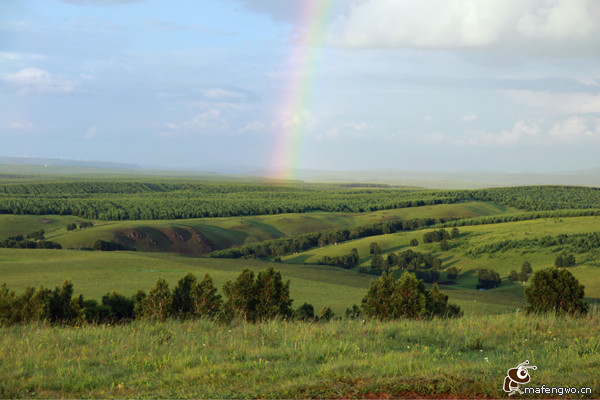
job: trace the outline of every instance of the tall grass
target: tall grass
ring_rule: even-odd
[[[513,314],[474,317],[452,320],[377,322],[340,320],[319,324],[278,321],[255,325],[240,323],[224,326],[207,321],[154,323],[138,321],[129,325],[68,327],[39,324],[2,328],[0,333],[0,398],[23,398],[143,397],[162,398],[236,398],[429,397],[505,397],[502,386],[507,370],[526,360],[539,368],[531,373],[531,386],[551,386],[592,387],[594,391],[589,397],[600,397],[600,367],[599,309],[595,307],[586,318],[579,319]]]

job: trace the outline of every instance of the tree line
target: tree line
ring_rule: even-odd
[[[39,321],[69,324],[92,323],[120,323],[140,319],[163,321],[169,318],[184,320],[205,318],[227,323],[237,318],[247,322],[258,322],[275,319],[326,321],[334,317],[333,311],[328,307],[323,308],[320,313],[315,314],[313,305],[306,303],[294,310],[290,296],[290,281],[283,281],[281,273],[270,267],[256,274],[245,268],[236,279],[227,281],[221,290],[225,297],[219,294],[210,275],[206,274],[202,280],[189,273],[179,280],[172,290],[167,281],[162,278],[147,292],[140,290],[130,297],[112,291],[103,296],[100,302],[75,295],[72,282],[66,280],[61,287],[56,287],[52,290],[43,286],[37,288],[27,287],[22,295],[17,295],[4,284],[0,287],[0,326]],[[410,275],[411,292],[405,292],[406,288],[401,282],[408,282],[406,276],[396,284],[402,296],[395,298],[381,298],[385,294],[378,289],[381,285],[373,284],[363,299],[361,307],[354,305],[346,310],[346,318],[372,317],[384,319],[406,317],[456,317],[462,314],[457,306],[447,306],[447,297],[436,288],[431,292],[425,289],[423,282]],[[373,305],[379,302],[404,301],[399,297],[416,296],[415,309],[409,312],[389,314],[379,310]],[[400,304],[397,308],[406,310],[406,305]],[[393,278],[385,276],[386,282]]]
[[[555,236],[549,235],[536,238],[508,239],[479,246],[468,250],[465,254],[469,256],[475,257],[482,254],[492,254],[498,252],[502,252],[513,249],[533,247],[535,248],[542,247],[553,247],[557,246],[561,249],[569,249],[570,251],[582,253],[594,250],[600,248],[600,232],[586,232],[588,233],[570,234],[559,234]]]
[[[311,304],[305,303],[293,311],[289,288],[290,280],[284,282],[280,272],[270,267],[256,274],[248,269],[242,271],[236,279],[227,281],[222,288],[226,300],[219,294],[210,275],[206,274],[202,280],[190,273],[181,278],[172,290],[165,279],[158,279],[156,285],[147,292],[140,290],[132,296],[126,296],[113,291],[103,296],[100,302],[74,295],[73,282],[67,281],[52,290],[43,286],[37,288],[27,287],[22,295],[17,295],[4,284],[0,286],[0,326],[39,321],[67,324],[96,323],[121,323],[140,318],[161,321],[171,318],[183,320],[205,318],[227,323],[236,318],[249,322],[259,322],[277,318],[302,320],[327,321],[335,316],[330,308],[326,306],[317,317]],[[402,318],[427,319],[435,317],[450,318],[463,316],[460,307],[448,303],[448,296],[441,292],[435,283],[431,291],[425,287],[424,282],[411,273],[405,273],[397,281],[390,271],[372,282],[361,302],[361,306],[354,305],[346,310],[345,318],[373,318],[385,320]],[[525,291],[528,313],[554,313],[558,315],[586,315],[589,306],[584,302],[584,288],[567,269],[548,268],[535,273],[531,284]]]
[[[410,231],[446,222],[451,218],[421,218],[408,220],[395,220],[354,227],[350,229],[316,232],[284,238],[274,239],[216,251],[210,253],[210,257],[223,258],[251,258],[280,257],[284,255],[315,248],[361,238],[404,231]]]
[[[338,186],[246,184],[226,184],[111,182],[63,182],[57,183],[0,184],[0,213],[41,215],[45,214],[72,215],[88,219],[113,220],[150,220],[278,214],[285,213],[303,213],[315,211],[359,213],[380,210],[453,203],[457,198],[441,196],[436,191],[374,188],[351,189]]]

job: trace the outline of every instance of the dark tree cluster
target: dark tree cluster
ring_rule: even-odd
[[[409,231],[443,222],[443,218],[435,219],[431,218],[419,219],[400,221],[399,220],[384,222],[363,226],[359,226],[348,229],[333,231],[316,232],[285,238],[264,241],[227,249],[219,250],[210,253],[210,257],[223,258],[249,258],[280,257],[284,255],[306,250],[331,244],[335,244],[360,238],[375,236],[402,231]],[[374,247],[372,251],[377,251]]]
[[[108,241],[100,240],[100,239],[93,243],[93,250],[104,251],[136,251],[135,248],[123,245],[117,242]]]
[[[524,210],[533,211],[558,210],[561,209],[586,209],[597,208],[600,203],[600,188],[585,187],[577,186],[552,186],[524,186],[463,191],[450,191],[446,193],[448,196],[454,195],[463,200],[471,200],[490,201]]]
[[[501,279],[499,274],[495,270],[482,268],[478,270],[478,282],[479,282],[476,286],[477,289],[490,289],[498,287],[501,283]]]
[[[600,232],[587,232],[589,233],[571,234],[561,234],[554,236],[547,235],[539,238],[523,239],[510,239],[491,243],[477,247],[466,252],[468,256],[477,256],[481,254],[490,254],[498,252],[502,252],[513,249],[545,247],[558,247],[558,249],[568,249],[574,252],[588,252],[596,249],[600,247]]]
[[[357,266],[360,258],[357,249],[353,248],[349,254],[341,256],[324,256],[320,258],[317,262],[318,265],[327,265],[336,266],[348,269],[353,268]]]
[[[144,182],[68,182],[60,183],[0,184],[0,213],[21,214],[36,214],[73,215],[88,219],[112,220],[175,219],[294,213],[302,213],[316,211],[339,212],[362,212],[429,205],[454,203],[455,199],[431,190],[413,190],[386,188],[372,188],[354,189],[328,185],[307,185],[229,184]]]
[[[14,236],[9,237],[6,239],[0,242],[0,248],[9,248],[32,249],[60,249],[63,247],[56,242],[44,240],[44,232],[42,228],[41,230],[27,235],[27,239],[21,234]]]
[[[440,274],[439,272],[442,267],[442,260],[434,256],[430,253],[426,254],[421,254],[410,249],[405,251],[396,253],[389,253],[386,260],[379,254],[374,255],[371,260],[371,267],[367,268],[363,267],[359,268],[359,272],[376,275],[380,275],[391,270],[394,267],[414,273],[418,279],[422,279],[427,283],[433,283],[439,281]]]
[[[373,280],[367,293],[362,302],[362,309],[367,317],[385,320],[404,318],[410,318],[415,319],[437,317],[460,317],[462,313],[459,306],[448,304],[448,296],[442,293],[436,283],[432,291],[426,290],[424,282],[411,273],[405,273],[397,281],[391,272],[383,274],[378,280]]]
[[[426,243],[440,242],[444,240],[448,240],[450,237],[449,233],[444,229],[440,229],[425,233],[423,236],[423,242]]]
[[[575,266],[576,264],[576,260],[574,255],[572,254],[565,254],[561,255],[558,255],[555,259],[555,264],[554,262],[555,267],[561,268],[561,267],[565,268]]]

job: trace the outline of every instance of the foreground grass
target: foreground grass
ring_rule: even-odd
[[[539,369],[531,372],[530,386],[592,387],[593,393],[587,397],[597,398],[600,394],[600,347],[598,310],[586,318],[527,317],[521,314],[472,317],[454,320],[380,322],[374,321],[336,321],[322,324],[275,322],[254,325],[240,324],[221,326],[208,321],[153,323],[140,321],[124,326],[70,327],[39,325],[18,326],[0,329],[0,398],[78,398],[141,397],[164,398],[277,398],[400,397],[507,397],[501,389],[507,370],[526,360]]]

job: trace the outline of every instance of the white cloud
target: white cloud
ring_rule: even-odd
[[[538,123],[528,123],[522,120],[518,120],[511,130],[504,130],[497,133],[482,131],[474,131],[457,140],[457,144],[466,144],[476,146],[500,145],[501,146],[514,145],[523,142],[530,142],[540,136],[541,129]]]
[[[195,115],[192,119],[179,122],[171,122],[164,124],[169,130],[160,134],[162,136],[177,136],[192,133],[198,133],[208,135],[219,133],[229,128],[230,126],[228,119],[224,116],[222,114],[221,110],[214,108]]]
[[[355,130],[358,131],[366,130],[370,130],[374,128],[374,126],[365,122],[349,122],[344,124],[344,126]]]
[[[261,122],[257,121],[253,121],[253,122],[247,124],[243,127],[238,129],[238,133],[242,134],[248,132],[263,132],[265,129],[265,124]]]
[[[465,114],[461,119],[461,121],[466,122],[471,122],[477,119],[477,116],[474,114]]]
[[[600,95],[585,93],[556,93],[544,91],[507,91],[508,95],[515,101],[532,109],[540,109],[545,112],[556,114],[571,114],[594,113],[600,113]]]
[[[338,17],[330,27],[326,41],[329,45],[347,47],[401,48],[405,47],[439,49],[474,48],[503,45],[507,49],[525,48],[538,51],[542,42],[544,47],[571,46],[573,40],[588,42],[586,48],[590,55],[599,56],[597,49],[600,42],[600,3],[595,0],[523,0],[517,1],[495,0],[434,0],[414,1],[392,0],[366,0],[350,8],[350,13]]]
[[[596,139],[600,138],[600,119],[593,120],[580,116],[572,116],[565,121],[554,124],[547,134],[553,141],[560,142],[566,142],[571,143],[580,142],[592,138]]]
[[[36,54],[28,53],[3,52],[0,52],[0,59],[11,61],[35,60],[39,60],[44,58],[44,56]]]
[[[220,88],[210,88],[212,89],[201,90],[202,94],[207,98],[213,100],[237,100],[246,99],[246,95],[243,93],[231,90],[224,89]]]
[[[34,124],[28,121],[15,121],[10,124],[10,129],[15,130],[19,130],[24,131],[31,130],[34,128]]]
[[[544,126],[543,121],[533,122],[528,122],[521,120],[517,121],[511,130],[503,130],[496,133],[484,131],[478,131],[470,132],[460,137],[454,141],[455,144],[477,146],[508,146],[525,144],[544,145],[581,144],[592,140],[596,141],[600,140],[600,118],[587,117],[575,115],[561,121],[556,122],[548,126]],[[433,143],[434,139],[428,140]]]
[[[42,69],[34,68],[24,68],[15,73],[6,75],[2,79],[8,84],[18,89],[18,94],[45,93],[66,93],[74,91],[77,83],[64,77],[54,76]]]
[[[84,137],[85,139],[89,140],[95,137],[97,133],[97,128],[94,126],[92,126],[85,132]]]

